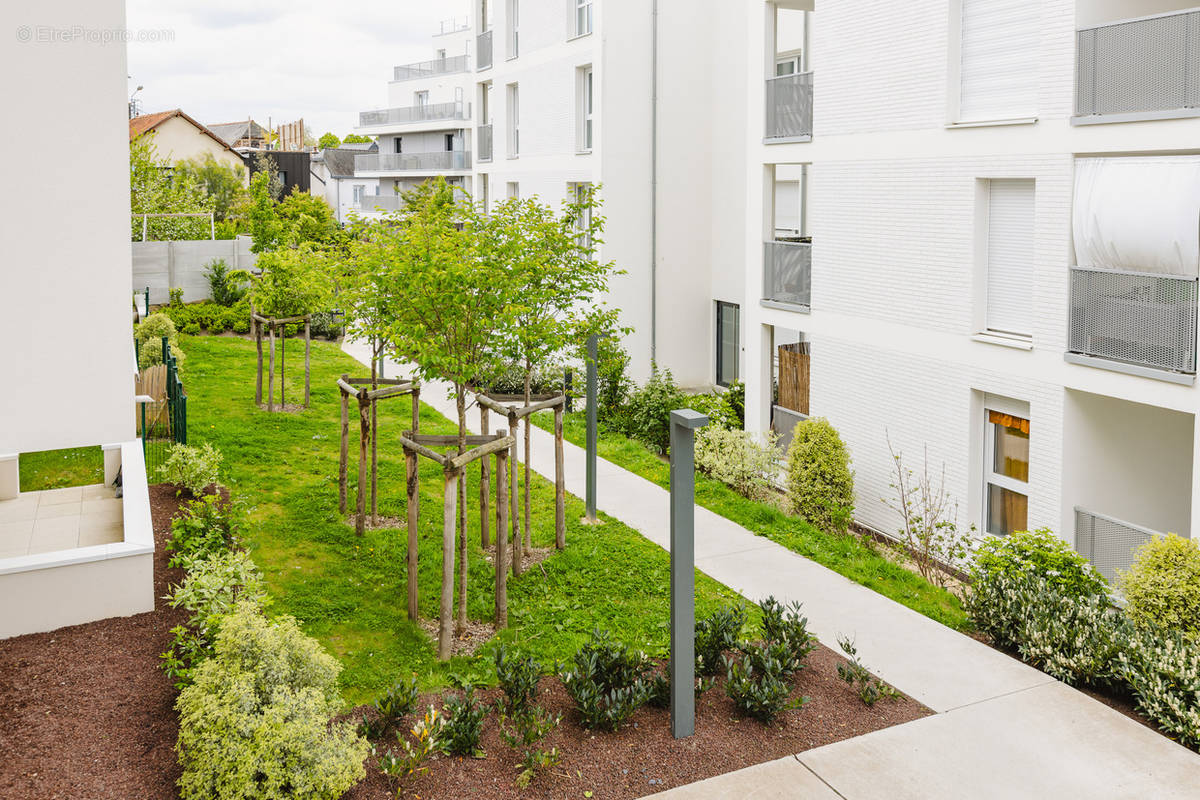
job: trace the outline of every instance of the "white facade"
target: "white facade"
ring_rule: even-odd
[[[1090,26],[1185,9],[1195,3],[1049,0],[831,4],[754,2],[745,34],[748,152],[744,249],[746,366],[748,429],[771,424],[776,345],[801,335],[811,346],[809,413],[831,419],[853,452],[859,521],[890,534],[900,522],[881,500],[892,495],[888,438],[918,470],[925,447],[935,475],[945,464],[947,489],[960,503],[959,523],[989,528],[989,491],[1006,496],[991,507],[1019,528],[1048,526],[1072,543],[1100,519],[1098,538],[1143,535],[1107,527],[1107,517],[1156,532],[1200,533],[1200,501],[1192,466],[1200,452],[1200,391],[1194,384],[1196,259],[1185,259],[1187,275],[1113,276],[1092,255],[1076,261],[1079,212],[1091,222],[1083,235],[1166,255],[1140,259],[1141,272],[1163,273],[1179,248],[1171,235],[1113,212],[1115,200],[1077,190],[1078,159],[1196,154],[1200,123],[1164,67],[1120,52],[1122,35],[1147,37],[1186,68],[1198,68],[1175,49],[1182,30],[1170,16],[1104,30],[1092,108]],[[1154,177],[1133,178],[1147,219],[1182,218],[1181,241],[1199,239],[1200,205],[1186,198],[1196,184],[1186,166],[1157,163]],[[1028,432],[1022,478],[996,473],[993,413]],[[782,65],[799,49],[806,49],[798,68],[811,72],[807,131],[763,129],[805,99]],[[796,272],[763,270],[801,255],[811,258],[811,281],[795,292]],[[1089,302],[1081,281],[1095,274],[1074,267],[1106,270]],[[1028,499],[1023,514],[1000,489],[1005,486]],[[1128,564],[1128,547],[1122,539],[1109,561]],[[1077,51],[1084,87],[1077,99]],[[795,216],[802,236],[788,237]]]

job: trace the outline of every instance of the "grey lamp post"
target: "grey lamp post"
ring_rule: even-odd
[[[708,416],[690,409],[673,410],[670,415],[670,541],[671,647],[670,666],[671,688],[671,730],[675,739],[691,736],[695,729],[695,686],[694,527],[694,431],[708,423]]]

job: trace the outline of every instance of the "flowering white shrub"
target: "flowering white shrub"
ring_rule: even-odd
[[[1138,709],[1157,722],[1162,731],[1191,747],[1200,746],[1200,650],[1194,641],[1179,633],[1165,635],[1149,630],[1140,630],[1130,636],[1119,658],[1118,670],[1136,695]]]
[[[777,443],[778,437],[772,430],[760,435],[744,431],[709,425],[698,432],[695,443],[695,458],[697,467],[703,472],[725,483],[744,496],[754,499],[761,499],[769,493],[773,477],[778,471],[777,461],[780,455]]]

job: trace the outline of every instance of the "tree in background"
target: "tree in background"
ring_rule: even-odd
[[[245,194],[246,171],[243,165],[228,165],[220,162],[210,153],[206,153],[203,159],[196,158],[180,161],[175,166],[176,175],[185,175],[195,183],[203,187],[214,202],[213,208],[216,221],[221,222],[227,219],[232,209],[240,203]]]
[[[215,203],[203,186],[185,171],[177,170],[159,157],[151,136],[139,136],[130,142],[130,195],[132,216],[131,223],[131,239],[137,241],[143,239],[143,229],[147,240],[169,240],[208,239],[211,234],[211,224],[208,214],[214,211]],[[203,214],[203,217],[150,217],[146,219],[144,229],[141,214],[181,214],[185,213]]]
[[[308,243],[319,251],[344,247],[347,236],[338,226],[333,210],[323,199],[305,192],[295,192],[278,202],[273,191],[273,173],[266,170],[257,170],[251,179],[249,192],[246,200],[239,210],[253,239],[252,252],[261,253]]]
[[[342,144],[361,143],[369,143],[371,140],[369,136],[351,133],[346,135],[342,140]]]
[[[341,140],[336,135],[331,132],[325,132],[320,138],[317,143],[317,146],[321,149],[336,148],[341,144]]]

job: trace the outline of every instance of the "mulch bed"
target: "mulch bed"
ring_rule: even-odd
[[[182,570],[169,570],[164,546],[169,537],[170,521],[179,504],[172,487],[162,485],[149,487],[155,534],[155,611],[130,617],[110,619],[0,641],[0,796],[8,800],[77,800],[177,798],[175,785],[179,772],[173,749],[177,733],[177,717],[173,708],[176,692],[159,667],[159,655],[170,645],[170,628],[185,621],[187,612],[167,607],[162,599],[171,583],[182,581]]]
[[[676,741],[670,734],[669,711],[646,707],[636,713],[631,724],[616,733],[592,733],[580,728],[570,699],[556,677],[541,680],[538,705],[563,717],[561,724],[541,745],[558,747],[563,759],[558,766],[537,776],[528,789],[514,789],[520,757],[500,739],[496,714],[491,712],[485,722],[482,743],[487,758],[479,759],[438,756],[427,761],[428,771],[404,782],[401,796],[429,800],[445,798],[589,798],[604,800],[636,798],[926,716],[933,713],[912,699],[884,700],[869,708],[858,699],[857,693],[837,678],[836,665],[844,659],[822,646],[810,655],[806,667],[792,680],[796,690],[811,699],[803,708],[785,712],[771,727],[739,716],[724,692],[722,678],[698,700],[695,736]],[[367,779],[346,794],[343,800],[381,800],[395,796],[395,790],[369,758]],[[426,695],[417,712],[404,721],[404,733],[431,702],[438,704],[435,695]],[[502,694],[496,688],[476,695],[482,702],[494,702]],[[371,711],[361,706],[349,717],[354,720]],[[389,733],[380,750],[395,739]]]

